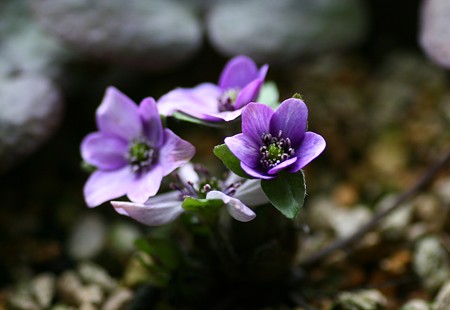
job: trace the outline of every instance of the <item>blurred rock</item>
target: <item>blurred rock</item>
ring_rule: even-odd
[[[79,305],[80,303],[78,293],[82,288],[82,283],[80,278],[75,272],[71,271],[66,271],[58,278],[56,283],[57,291],[59,297],[62,302],[72,304]]]
[[[413,199],[414,212],[417,218],[421,221],[427,223],[428,231],[433,232],[437,232],[441,230],[446,221],[448,212],[448,208],[440,202],[436,196],[429,194],[421,194]]]
[[[130,253],[136,249],[134,244],[137,239],[142,236],[142,234],[137,227],[137,226],[131,223],[123,223],[119,222],[114,224],[115,225],[110,226],[108,233],[108,242],[109,248],[113,251],[117,253],[126,255]]]
[[[247,55],[259,62],[267,62],[271,64],[286,64],[299,57],[338,48],[344,48],[359,42],[365,33],[365,10],[361,1],[345,0],[338,1],[328,0],[313,1],[301,0],[250,0],[248,1],[220,1],[212,8],[207,17],[207,26],[208,36],[212,44],[222,53],[228,56],[243,54]]]
[[[421,279],[423,284],[426,289],[432,292],[436,291],[450,277],[448,256],[446,251],[439,240],[433,236],[420,239],[415,247],[413,262],[413,268],[416,273]]]
[[[32,280],[31,285],[32,292],[39,305],[44,309],[46,309],[50,306],[55,293],[55,288],[56,282],[55,278],[53,274],[46,273],[39,275]]]
[[[432,307],[432,310],[447,310],[449,309],[450,301],[450,282],[446,282],[441,288],[439,292],[435,298],[435,300]]]
[[[439,181],[436,185],[434,190],[435,192],[445,205],[450,205],[450,176]]]
[[[0,10],[0,75],[6,75],[18,72],[22,72],[38,74],[42,74],[46,76],[53,76],[60,71],[61,64],[72,56],[60,43],[42,30],[34,21],[26,0],[15,0],[13,1],[5,1]]]
[[[68,251],[72,258],[80,260],[92,258],[102,250],[105,244],[106,236],[106,225],[102,218],[93,213],[89,213],[78,220],[73,228],[68,241]]]
[[[93,284],[97,285],[103,289],[104,291],[109,292],[113,290],[117,285],[116,280],[109,275],[104,269],[97,265],[91,262],[84,262],[79,265],[77,269],[80,276],[84,283]]]
[[[190,58],[201,47],[202,31],[199,22],[192,11],[182,4],[171,1],[157,0],[131,0],[126,2],[118,0],[99,0],[94,2],[87,0],[44,0],[32,2],[32,7],[37,16],[37,20],[50,32],[85,54],[102,61],[117,64],[131,66],[151,71],[167,69],[176,65]]]
[[[52,82],[47,78],[43,76],[28,74],[20,74],[16,75],[0,76],[0,173],[9,169],[15,164],[34,151],[50,137],[55,131],[61,120],[62,114],[62,101],[60,92]]]
[[[450,2],[446,0],[424,0],[421,9],[421,20],[419,40],[423,49],[434,62],[445,68],[450,68],[450,30],[450,20],[448,17],[450,14]]]
[[[131,301],[132,300],[134,295],[132,290],[125,288],[119,288],[111,294],[105,302],[102,307],[102,310],[115,310],[128,309],[127,306]]]
[[[408,230],[409,225],[411,221],[412,213],[412,208],[411,204],[403,204],[394,211],[389,214],[380,222],[380,226],[379,230],[384,237],[390,240],[398,240],[404,237]],[[397,195],[389,195],[383,198],[382,198],[375,208],[376,211],[379,212],[391,206],[396,199],[397,199]]]
[[[430,308],[429,303],[423,300],[415,299],[410,301],[409,301],[405,304],[404,304],[400,310],[430,310]]]
[[[387,300],[379,291],[375,290],[363,290],[351,293],[347,292],[341,293],[338,297],[338,301],[333,309],[346,310],[379,310],[384,309],[387,305]]]

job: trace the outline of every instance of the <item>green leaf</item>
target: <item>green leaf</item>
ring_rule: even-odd
[[[274,109],[279,105],[279,92],[277,87],[275,83],[271,81],[270,82],[266,82],[261,88],[259,95],[256,101],[259,103],[265,104]]]
[[[289,173],[284,171],[280,172],[276,178],[268,180],[261,180],[261,187],[271,203],[285,216],[290,219],[294,219],[298,214],[303,205],[306,192],[306,185],[303,171],[300,171],[296,173]]]
[[[225,166],[237,175],[242,177],[245,178],[251,179],[252,177],[250,176],[241,168],[239,159],[231,152],[226,144],[220,144],[222,145],[215,146],[213,151],[216,156],[222,161]]]
[[[198,199],[191,197],[186,197],[183,202],[181,207],[187,211],[200,212],[214,212],[218,210],[219,208],[223,206],[223,201],[219,199]]]
[[[177,268],[180,262],[180,255],[179,251],[173,242],[170,241],[170,240],[158,238],[149,238],[151,239],[140,238],[135,241],[135,246],[141,251],[147,254],[154,259],[156,264],[160,266],[165,270],[173,270]]]

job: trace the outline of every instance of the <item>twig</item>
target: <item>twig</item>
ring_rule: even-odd
[[[314,253],[302,261],[300,265],[304,267],[315,264],[336,250],[345,248],[357,241],[379,224],[380,220],[385,217],[409,199],[428,186],[432,182],[439,172],[450,160],[450,152],[449,152],[426,171],[422,177],[411,187],[409,189],[398,196],[391,206],[379,212],[368,222],[347,238],[339,239],[327,246]]]

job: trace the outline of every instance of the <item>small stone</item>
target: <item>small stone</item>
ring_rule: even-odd
[[[99,266],[94,264],[90,262],[83,262],[78,267],[78,272],[80,276],[84,283],[97,285],[107,292],[111,291],[115,288],[117,284],[116,280],[111,277],[106,271]]]
[[[126,255],[130,253],[136,249],[134,245],[135,240],[142,236],[142,234],[137,227],[137,226],[131,223],[116,223],[109,229],[108,236],[108,243],[111,250],[116,252],[120,254],[124,254]]]
[[[448,177],[444,179],[439,181],[436,186],[434,190],[437,196],[441,199],[443,203],[449,205],[450,203],[450,177]]]
[[[436,297],[432,307],[432,310],[446,310],[450,309],[448,308],[450,304],[450,282],[446,282],[441,288],[439,292]]]
[[[406,304],[404,304],[400,310],[430,310],[430,306],[429,303],[423,300],[417,299],[416,299],[408,301]]]
[[[5,171],[34,151],[42,144],[51,137],[56,130],[61,120],[62,114],[62,100],[60,92],[52,82],[44,76],[28,74],[19,74],[12,76],[0,76],[0,173]]]
[[[351,235],[370,220],[372,215],[368,208],[362,206],[358,206],[351,209],[347,210],[342,209],[337,212],[334,217],[330,218],[331,224],[338,238],[345,238]]]
[[[50,306],[55,293],[55,286],[56,282],[55,278],[53,274],[46,273],[37,276],[32,280],[31,285],[31,289],[34,296],[38,303],[41,307],[46,309]]]
[[[230,56],[241,54],[245,54],[262,63],[267,62],[271,64],[290,64],[299,57],[338,48],[343,48],[356,43],[364,36],[366,28],[365,15],[365,9],[361,1],[345,0],[338,1],[330,0],[315,1],[301,0],[250,0],[246,1],[219,1],[212,7],[207,16],[207,32],[212,45],[225,55]]]
[[[89,213],[78,220],[71,233],[68,243],[68,251],[73,258],[80,260],[93,258],[96,255],[103,249],[106,238],[106,225],[101,217],[93,213]]]
[[[202,40],[202,28],[192,8],[174,1],[154,0],[138,0],[122,1],[98,0],[94,3],[89,0],[42,0],[32,2],[31,4],[39,22],[51,33],[70,44],[75,48],[87,55],[109,63],[136,67],[153,71],[167,69],[187,60],[200,48]]]
[[[450,20],[448,17],[450,14],[450,2],[446,0],[427,0],[422,2],[421,12],[421,18],[420,33],[419,37],[421,46],[428,56],[437,64],[445,68],[450,68]]]
[[[31,295],[25,292],[16,292],[9,298],[8,303],[10,308],[7,309],[28,310],[40,310],[41,308],[39,304],[33,299]]]
[[[398,207],[392,212],[382,219],[379,229],[383,237],[387,238],[389,240],[398,240],[405,237],[408,228],[411,221],[412,215],[412,208],[411,204],[403,204]],[[383,198],[380,201],[376,206],[375,209],[378,212],[382,211],[391,206],[396,199],[397,199],[397,195],[388,195]]]
[[[105,302],[102,307],[102,310],[117,310],[126,309],[127,305],[130,303],[133,298],[134,294],[133,293],[130,289],[121,287],[122,288],[119,288],[115,291],[111,293],[111,294]]]
[[[104,295],[100,286],[94,284],[90,284],[86,286],[84,286],[78,290],[77,294],[77,298],[79,302],[79,304],[84,305],[98,305],[103,301]]]
[[[75,272],[71,271],[65,271],[57,280],[56,286],[58,295],[61,301],[71,304],[80,305],[80,301],[78,296],[78,292],[82,289],[82,283],[80,278]]]
[[[421,194],[413,200],[414,209],[415,213],[419,220],[426,223],[430,231],[439,232],[445,223],[447,216],[448,212],[448,208],[443,205],[436,196],[428,194]]]
[[[357,292],[352,293],[346,292],[340,294],[336,303],[337,309],[346,310],[380,310],[384,309],[387,305],[387,300],[379,291],[375,290],[362,290]]]
[[[413,268],[418,276],[421,278],[422,282],[426,289],[432,292],[436,291],[450,276],[448,256],[445,249],[437,238],[433,236],[420,239],[415,247],[413,262]]]

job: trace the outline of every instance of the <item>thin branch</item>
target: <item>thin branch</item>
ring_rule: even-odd
[[[392,205],[374,215],[372,219],[347,238],[339,239],[309,256],[299,264],[304,267],[315,264],[333,252],[339,249],[343,249],[358,241],[367,233],[377,226],[382,219],[392,212],[406,201],[427,187],[435,178],[441,169],[443,169],[450,161],[450,152],[449,152],[426,171],[422,177],[411,187],[406,191],[399,195]]]

